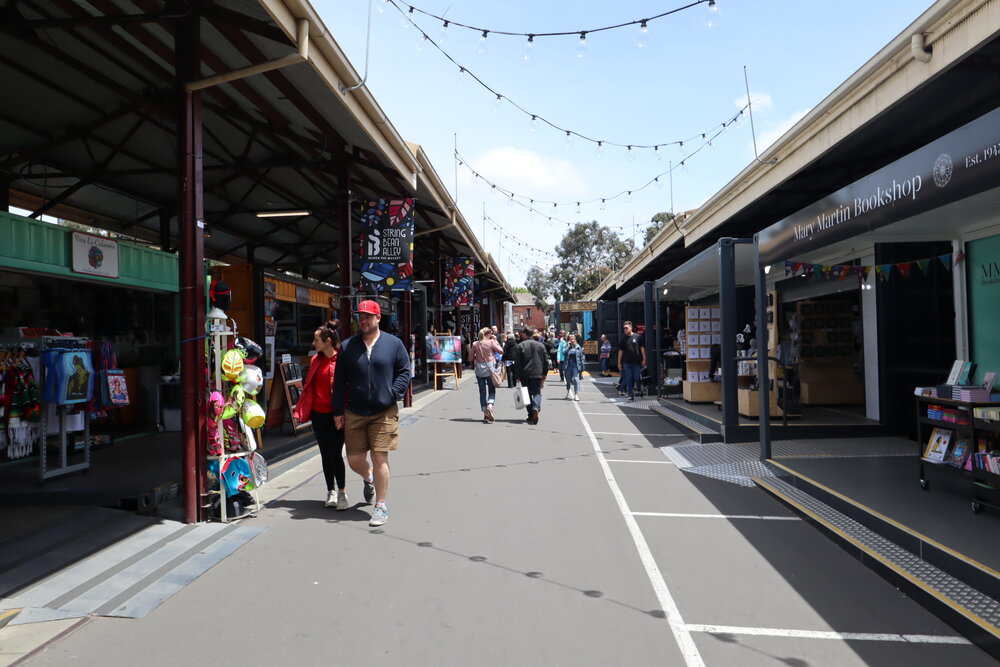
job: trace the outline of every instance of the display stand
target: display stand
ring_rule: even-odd
[[[279,363],[279,377],[284,387],[284,392],[275,392],[277,394],[282,393],[286,406],[285,417],[292,423],[293,431],[297,433],[311,427],[311,421],[299,422],[295,415],[295,409],[301,397],[303,389],[303,381],[301,367],[298,363]]]
[[[41,484],[47,480],[76,472],[89,470],[91,458],[90,417],[86,404],[80,404],[84,419],[82,455],[84,461],[74,464],[68,464],[69,446],[67,424],[67,405],[56,405],[59,424],[58,441],[58,452],[59,462],[57,466],[49,466],[48,461],[48,425],[47,404],[42,403],[41,418],[41,429],[42,434],[39,449],[39,474]],[[43,349],[60,348],[65,347],[78,348],[90,355],[90,350],[86,348],[87,338],[46,336],[38,339],[38,348]],[[47,372],[44,364],[39,364],[38,387],[45,386]]]
[[[975,417],[975,408],[1000,408],[1000,402],[966,402],[926,396],[917,396],[917,430],[919,466],[919,483],[924,490],[930,489],[926,473],[931,470],[967,480],[969,484],[972,512],[979,513],[984,506],[1000,511],[1000,475],[974,466],[956,467],[947,463],[957,442],[964,439],[974,453],[981,439],[996,443],[1000,436],[993,434],[1000,434],[1000,422],[983,420]],[[935,461],[924,457],[932,428],[951,430],[951,440],[943,462]],[[932,405],[953,409],[955,414],[963,423],[930,417],[928,409]]]
[[[432,377],[432,386],[434,390],[438,390],[443,389],[445,380],[450,377],[454,378],[455,382],[455,388],[458,389],[461,375],[461,362],[452,363],[442,362],[430,362],[433,368]],[[429,335],[437,335],[433,329]],[[452,332],[449,330],[446,335],[451,336]]]
[[[712,362],[711,357],[713,346],[721,345],[721,325],[720,310],[718,306],[703,307],[689,306],[685,308],[686,320],[686,342],[687,358],[685,364],[686,376],[683,382],[682,393],[684,400],[690,403],[710,403],[722,400],[722,383],[712,379]]]
[[[207,324],[209,331],[213,363],[213,389],[227,396],[233,384],[227,380],[221,369],[222,357],[229,347],[228,342],[236,333],[218,320],[209,320]],[[207,461],[218,461],[219,467],[219,489],[211,489],[208,493],[219,497],[219,521],[224,523],[256,515],[261,507],[257,487],[249,492],[254,500],[253,506],[245,508],[245,511],[237,516],[229,516],[225,489],[225,485],[222,479],[222,472],[227,462],[232,459],[249,457],[251,451],[225,451],[220,455],[207,455]],[[219,431],[220,442],[223,441],[223,426],[221,420],[216,420],[215,426]],[[259,437],[259,433],[253,432],[255,438]]]

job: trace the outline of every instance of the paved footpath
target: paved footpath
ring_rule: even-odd
[[[61,621],[63,633],[20,661],[29,665],[293,665],[666,665],[993,665],[995,661],[851,557],[762,491],[680,472],[661,450],[687,441],[646,408],[619,404],[610,387],[585,380],[580,402],[566,401],[556,378],[550,378],[539,425],[529,427],[513,409],[511,390],[498,389],[497,422],[482,425],[475,382],[467,372],[459,390],[438,392],[404,417],[400,450],[393,454],[388,524],[377,530],[367,525],[371,507],[361,503],[361,482],[349,471],[350,510],[340,513],[325,507],[318,456],[306,456],[267,486],[271,501],[260,517],[243,522],[266,530],[141,619],[94,617]]]

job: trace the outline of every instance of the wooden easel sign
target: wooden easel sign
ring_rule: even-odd
[[[452,336],[450,329],[446,335],[439,335],[432,331],[425,339],[425,357],[428,363],[432,365],[433,373],[433,386],[435,390],[442,389],[446,378],[452,376],[455,380],[455,387],[459,388],[459,371],[462,358],[462,338],[458,336]]]

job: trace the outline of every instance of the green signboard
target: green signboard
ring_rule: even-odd
[[[976,381],[980,380],[986,372],[996,372],[1000,375],[1000,346],[997,341],[1000,336],[1000,265],[1000,235],[966,243],[966,273],[968,289],[970,344],[971,342],[971,360],[977,364]]]

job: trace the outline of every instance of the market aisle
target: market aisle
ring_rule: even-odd
[[[467,373],[460,390],[439,394],[434,402],[404,419],[400,450],[392,455],[393,480],[389,498],[390,520],[382,530],[367,527],[370,507],[360,504],[360,481],[349,479],[352,509],[339,513],[324,507],[316,457],[276,479],[274,491],[288,491],[250,524],[267,530],[142,619],[91,618],[26,664],[133,665],[137,654],[153,664],[201,663],[402,665],[615,664],[699,665],[808,664],[991,664],[991,660],[761,492],[679,472],[658,448],[685,440],[662,420],[606,399],[594,383],[585,382],[580,403],[563,400],[565,392],[550,376],[539,426],[527,426],[513,409],[510,390],[498,389],[497,422],[482,425],[475,383]]]

